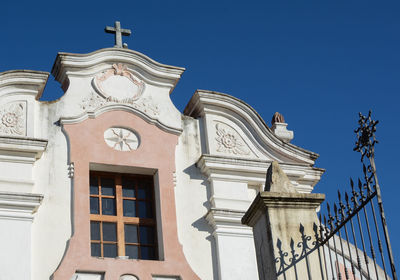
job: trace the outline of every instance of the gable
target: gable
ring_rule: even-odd
[[[279,139],[271,130],[260,116],[249,105],[242,101],[226,94],[210,91],[198,90],[194,95],[185,109],[184,114],[201,119],[206,137],[205,142],[206,142],[205,153],[209,154],[233,156],[242,158],[263,160],[306,165],[313,165],[319,154],[311,152]],[[229,137],[235,143],[229,143],[225,142]]]
[[[166,130],[177,134],[182,130],[180,113],[173,104],[169,96],[183,73],[184,68],[164,65],[157,62],[140,53],[128,49],[114,48],[99,50],[88,54],[79,54],[59,53],[53,66],[52,73],[61,84],[65,93],[57,102],[57,111],[60,118],[78,121],[112,110],[120,110],[129,111]]]

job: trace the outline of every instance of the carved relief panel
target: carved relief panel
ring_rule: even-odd
[[[214,138],[210,139],[211,143],[211,152],[213,149],[216,153],[240,157],[256,157],[249,145],[240,133],[236,129],[224,122],[215,120],[212,123],[214,131]]]
[[[111,127],[113,128],[108,128],[104,133],[104,139],[107,145],[112,148],[118,151],[129,151],[136,150],[138,147],[140,143],[139,142],[139,136],[133,131],[129,129],[118,127]]]
[[[231,127],[223,123],[216,122],[215,127],[216,131],[216,135],[215,139],[217,142],[217,151],[219,152],[237,155],[249,155],[250,151],[248,147],[244,142],[240,135]]]
[[[140,98],[143,92],[144,88],[144,82],[138,79],[130,72],[128,70],[126,65],[119,63],[117,64],[113,64],[111,69],[109,69],[98,75],[93,79],[93,85],[96,90],[105,98],[110,101],[119,102],[131,103],[136,100]]]
[[[81,109],[86,112],[95,110],[103,106],[110,104],[124,104],[136,109],[144,113],[152,118],[157,119],[160,112],[158,105],[156,105],[151,97],[143,97],[143,93],[145,88],[145,83],[137,78],[130,72],[125,64],[117,63],[119,64],[113,64],[111,68],[99,74],[93,78],[92,83],[93,91],[87,96],[82,99],[81,104]]]
[[[27,108],[26,102],[22,101],[16,101],[18,102],[13,102],[5,104],[0,107],[0,135],[5,135],[26,136],[26,106]]]

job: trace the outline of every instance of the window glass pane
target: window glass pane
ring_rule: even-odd
[[[138,190],[137,197],[140,199],[152,199],[151,192],[151,187],[148,181],[140,181],[138,185]]]
[[[134,180],[129,178],[123,177],[122,180],[122,189],[123,197],[135,197],[135,182]]]
[[[102,195],[107,195],[114,196],[115,194],[115,186],[114,179],[112,178],[101,178],[101,185]]]
[[[115,199],[113,198],[102,198],[102,214],[105,215],[116,215]]]
[[[100,240],[100,222],[92,222],[90,223],[91,229],[91,240]]]
[[[101,250],[100,243],[91,243],[91,256],[100,257],[101,257]]]
[[[109,223],[103,222],[103,241],[117,241],[116,224],[117,223]]]
[[[90,194],[98,194],[98,181],[96,176],[90,176]]]
[[[103,249],[104,257],[108,257],[113,258],[117,257],[117,244],[103,244]]]
[[[126,245],[125,248],[125,254],[127,257],[128,255],[130,259],[138,259],[138,246],[132,245]]]
[[[141,246],[140,249],[141,255],[141,259],[154,260],[155,258],[155,248],[153,247],[147,247]]]
[[[140,243],[143,244],[154,244],[154,229],[153,227],[145,226],[140,226],[139,230],[140,234]]]
[[[96,197],[90,197],[90,213],[93,214],[99,214],[99,199]]]
[[[138,243],[137,229],[137,225],[125,224],[124,228],[125,230],[125,242],[130,243]]]
[[[123,203],[123,208],[124,216],[129,217],[136,217],[136,201],[132,200],[125,200],[124,198]]]
[[[138,205],[139,213],[138,217],[143,218],[152,218],[153,216],[151,204],[149,201],[138,201]]]

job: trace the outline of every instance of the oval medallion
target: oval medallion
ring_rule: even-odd
[[[138,135],[133,131],[125,128],[117,127],[111,127],[104,132],[104,139],[107,145],[112,148],[119,151],[130,151],[135,150],[139,147],[140,141]]]
[[[144,82],[135,77],[128,69],[126,65],[119,63],[117,64],[113,64],[111,69],[105,71],[94,77],[93,81],[93,85],[96,90],[105,98],[110,101],[115,102],[131,103],[140,98],[143,92],[144,88]]]

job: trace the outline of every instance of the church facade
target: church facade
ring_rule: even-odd
[[[138,52],[117,46],[85,54],[59,53],[51,72],[65,92],[60,99],[49,102],[39,100],[50,73],[25,70],[17,70],[0,73],[0,225],[0,245],[4,253],[0,255],[1,279],[61,280],[116,279],[133,280],[220,279],[258,279],[257,264],[252,228],[242,224],[241,220],[258,192],[264,189],[266,171],[273,161],[277,161],[298,193],[310,193],[324,171],[313,166],[318,155],[289,143],[293,136],[280,114],[274,116],[272,125],[268,125],[249,104],[230,95],[198,89],[188,103],[183,113],[178,111],[169,97],[185,69],[159,63]]]

